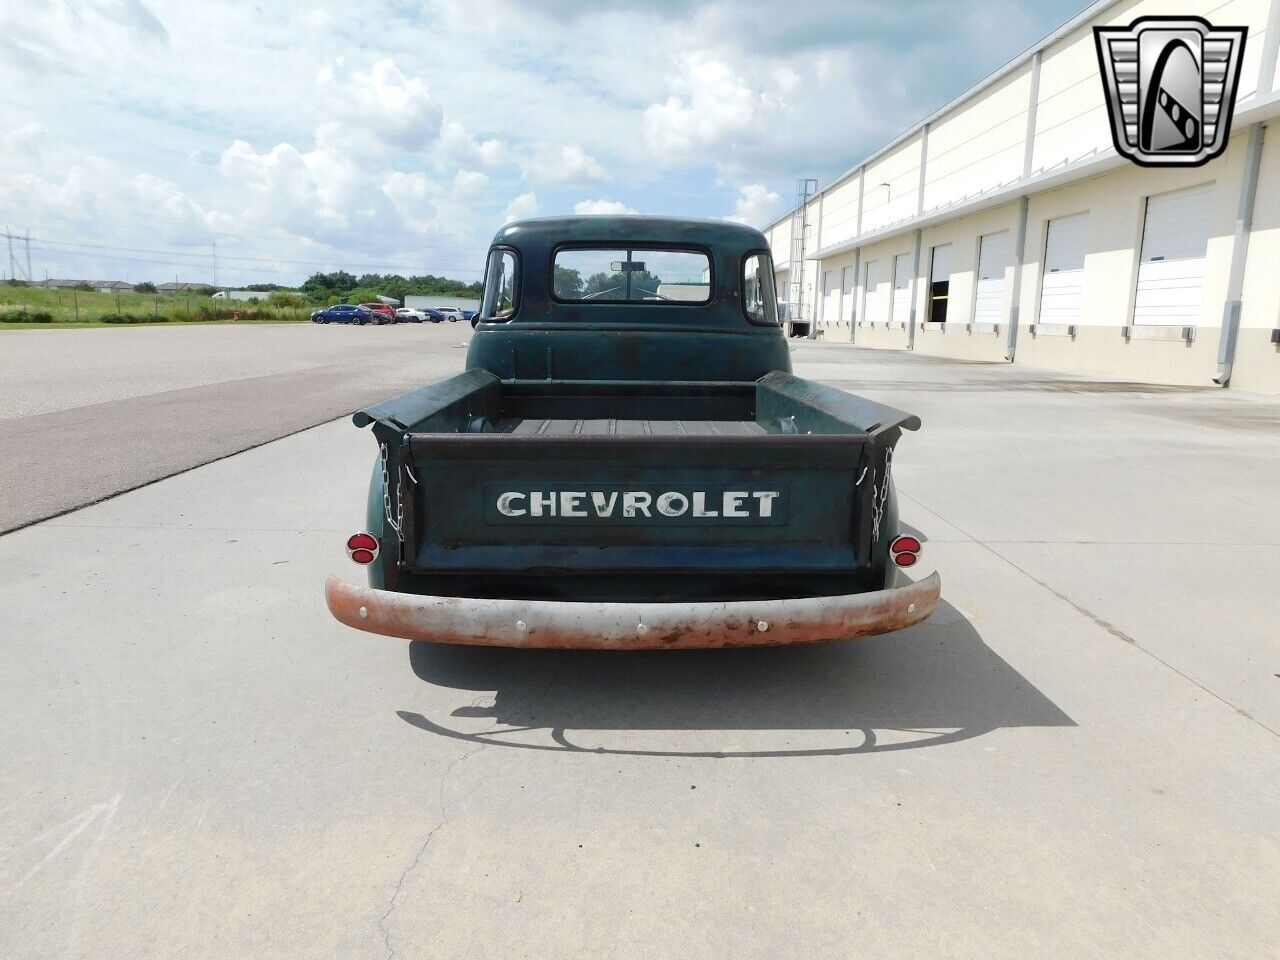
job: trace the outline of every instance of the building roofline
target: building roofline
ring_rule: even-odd
[[[824,185],[812,194],[810,202],[853,177],[861,170],[912,138],[926,126],[947,115],[959,106],[1000,81],[1030,61],[1034,56],[1091,20],[1107,9],[1117,4],[1121,0],[1096,0],[1089,6],[1029,47],[982,80],[972,86]],[[771,230],[781,223],[793,217],[798,209],[798,204],[762,228],[762,232]]]
[[[1038,194],[1123,167],[1129,162],[1110,147],[1066,164],[1039,171],[1028,178],[1021,178],[994,189],[941,206],[813,251],[805,260],[822,260],[948,220],[1012,202],[1021,196]],[[1280,89],[1250,102],[1246,108],[1237,110],[1233,118],[1231,137],[1240,136],[1254,124],[1270,122],[1280,115]]]

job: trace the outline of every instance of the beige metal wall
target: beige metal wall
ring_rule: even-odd
[[[1231,386],[1280,394],[1280,346],[1271,343],[1280,315],[1280,202],[1280,74],[1267,33],[1280,33],[1279,0],[1189,0],[1178,12],[1248,28],[1233,136],[1225,154],[1199,169],[1179,170],[1141,168],[1115,157],[1098,73],[1092,26],[1126,25],[1139,16],[1170,13],[1162,0],[1098,3],[1047,43],[822,190],[810,205],[810,239],[806,246],[806,303],[818,336],[865,346],[913,349],[948,356],[997,361],[1007,358],[1015,279],[1020,288],[1015,362],[1151,382],[1210,384],[1218,369],[1218,350],[1249,132],[1252,124],[1276,123],[1266,134],[1246,266],[1240,329]],[[1181,328],[1131,327],[1147,197],[1210,183],[1212,203],[1200,315],[1189,339]],[[1081,318],[1071,331],[1038,323],[1047,221],[1088,212]],[[1005,279],[1002,324],[972,324],[979,237],[1008,229],[1011,255]],[[918,229],[921,249],[916,269],[914,325],[898,326],[890,321],[895,256],[914,253]],[[927,321],[931,249],[946,242],[952,245],[947,323],[939,326]],[[1021,268],[1015,273],[1012,238],[1018,236],[1020,196],[1029,198]],[[779,265],[788,255],[789,217],[770,229]],[[824,274],[839,289],[842,271],[857,268],[855,291],[824,294]],[[868,262],[878,264],[878,289],[869,297],[865,282]]]

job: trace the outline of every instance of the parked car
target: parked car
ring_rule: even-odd
[[[425,321],[426,317],[423,311],[413,308],[402,307],[395,310],[395,314],[398,322],[404,323],[408,322],[413,323],[421,323]]]
[[[461,312],[465,321],[473,322],[478,314],[476,310],[462,309]]]
[[[366,506],[365,528],[346,540],[349,557],[367,571],[368,587],[330,578],[325,595],[332,615],[351,628],[406,639],[495,646],[621,649],[773,645],[849,639],[900,630],[930,617],[941,597],[938,573],[912,580],[907,572],[921,557],[923,539],[900,528],[891,470],[894,449],[903,432],[921,427],[917,416],[792,374],[789,350],[778,320],[769,245],[760,231],[730,222],[591,216],[516,222],[499,230],[489,253],[480,324],[471,338],[464,372],[355,413],[357,427],[371,426],[380,451]],[[675,300],[653,293],[658,279],[705,286],[703,300]],[[605,282],[549,290],[556,265]]]
[[[311,315],[312,322],[321,323],[342,323],[362,325],[375,321],[376,314],[361,305],[347,304],[337,304],[332,306],[315,311]]]
[[[451,322],[455,322],[465,320],[466,318],[460,309],[453,307],[441,307],[436,309],[444,318]]]
[[[381,323],[388,323],[393,324],[397,322],[397,317],[395,308],[387,304],[379,302],[362,303],[361,306],[375,314],[377,318],[374,322]]]
[[[446,319],[444,315],[441,311],[434,308],[420,308],[424,315],[427,321],[434,323],[440,323]]]

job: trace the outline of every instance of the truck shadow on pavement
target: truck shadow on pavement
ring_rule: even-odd
[[[885,752],[957,743],[1006,727],[1073,727],[1075,722],[985,644],[965,617],[944,601],[928,622],[901,633],[856,641],[810,646],[695,651],[581,652],[410,644],[410,663],[418,678],[437,687],[483,692],[439,721],[409,711],[396,711],[409,724],[430,733],[477,744],[533,750],[645,756],[714,757],[796,757]]]

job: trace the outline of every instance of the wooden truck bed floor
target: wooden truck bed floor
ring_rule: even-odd
[[[736,436],[763,435],[768,431],[756,421],[729,420],[587,419],[531,419],[505,419],[496,425],[497,432],[526,436],[612,435],[617,436]]]

